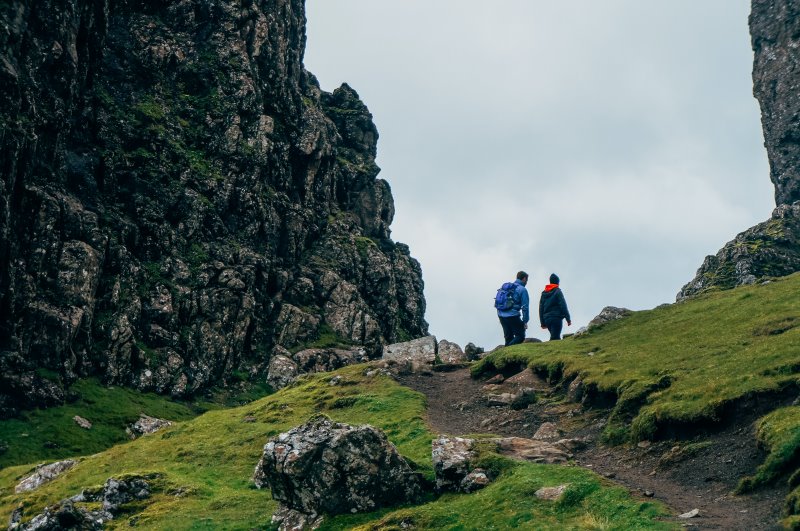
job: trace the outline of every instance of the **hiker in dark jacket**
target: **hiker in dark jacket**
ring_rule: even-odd
[[[559,277],[555,274],[551,274],[549,279],[550,283],[545,288],[541,295],[539,309],[540,324],[542,329],[548,329],[551,335],[550,340],[560,340],[563,323],[562,320],[566,319],[568,326],[571,326],[571,319],[563,293],[559,287]]]
[[[512,308],[508,310],[502,310],[498,309],[498,315],[503,331],[506,346],[518,344],[523,342],[525,338],[525,332],[529,318],[529,295],[525,287],[529,277],[527,273],[523,271],[518,271],[515,283],[516,289],[513,295],[513,299],[514,303]]]

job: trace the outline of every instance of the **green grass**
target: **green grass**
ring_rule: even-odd
[[[759,442],[769,453],[763,464],[758,468],[754,476],[743,479],[739,485],[738,492],[749,492],[761,486],[769,484],[782,477],[787,477],[791,488],[800,486],[800,407],[794,406],[779,409],[760,419],[757,426],[757,438]]]
[[[376,522],[369,523],[357,528],[363,530],[400,529],[403,522],[412,524],[418,529],[484,530],[497,529],[611,529],[622,530],[645,529],[676,529],[676,524],[659,521],[658,517],[667,516],[663,507],[655,503],[632,500],[626,490],[604,482],[597,475],[578,467],[514,463],[504,471],[500,478],[486,488],[473,494],[447,494],[437,500],[418,507],[406,508],[389,513]],[[570,485],[561,499],[555,502],[540,500],[533,495],[539,488],[557,486],[561,484]],[[329,530],[349,528],[329,526]]]
[[[272,529],[270,519],[276,505],[267,491],[254,489],[250,479],[266,440],[301,423],[321,412],[338,421],[354,424],[368,423],[381,428],[404,456],[408,457],[428,480],[432,480],[431,441],[434,436],[424,423],[425,397],[384,376],[365,378],[363,365],[347,367],[333,373],[306,376],[287,389],[239,408],[210,411],[195,419],[184,421],[162,431],[84,458],[63,476],[30,493],[15,495],[12,487],[33,468],[29,464],[0,470],[0,519],[8,519],[10,512],[22,502],[27,520],[47,505],[80,492],[82,488],[101,485],[108,477],[126,474],[159,474],[159,487],[137,514],[127,514],[109,523],[111,528],[128,528],[132,517],[138,529]],[[417,507],[386,509],[363,515],[343,515],[327,520],[324,529],[346,529],[376,521],[397,522],[408,515],[425,527],[461,529],[532,527],[547,528],[665,529],[671,526],[657,520],[664,510],[653,504],[634,500],[622,489],[609,487],[593,473],[576,467],[517,464],[496,456],[485,456],[485,463],[502,474],[495,484],[474,495],[446,495]],[[565,482],[571,485],[566,502],[552,503],[539,501],[530,495],[538,488]],[[343,378],[337,386],[328,385],[335,373]]]
[[[141,413],[156,417],[179,421],[194,417],[199,413],[189,406],[152,393],[142,393],[119,387],[106,387],[95,380],[83,380],[75,383],[70,390],[81,396],[78,400],[58,407],[24,412],[20,418],[0,420],[0,442],[8,445],[8,450],[0,455],[0,469],[17,464],[56,460],[70,456],[90,454],[104,450],[129,438],[125,431],[127,425],[136,421]],[[81,429],[72,419],[76,414],[92,421],[92,430]]]
[[[550,378],[568,380],[579,374],[593,396],[610,396],[618,399],[605,435],[612,442],[668,437],[692,426],[719,421],[727,408],[757,395],[765,396],[797,389],[800,378],[800,273],[767,284],[708,294],[682,303],[647,311],[635,312],[629,317],[610,323],[584,336],[551,343],[517,345],[492,354],[473,367],[473,375],[523,365],[548,374]]]

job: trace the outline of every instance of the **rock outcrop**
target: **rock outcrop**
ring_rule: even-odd
[[[800,271],[800,202],[790,205],[782,205],[775,209],[771,219],[741,233],[732,241],[727,244],[714,256],[707,256],[697,273],[695,278],[683,287],[676,297],[679,300],[714,289],[728,289],[744,285],[753,284],[767,277],[781,277]]]
[[[70,529],[91,530],[106,529],[106,522],[113,519],[128,504],[134,501],[148,499],[151,495],[152,487],[150,482],[159,476],[153,474],[145,476],[129,476],[121,478],[109,478],[101,488],[85,489],[79,494],[48,507],[25,523],[21,522],[24,515],[21,509],[14,511],[8,529],[16,531],[58,531]],[[76,503],[88,503],[99,503],[99,508],[90,510]]]
[[[268,370],[267,381],[275,389],[280,389],[290,384],[299,376],[303,374],[311,374],[321,372],[330,372],[345,366],[369,361],[366,349],[362,347],[356,347],[348,349],[334,348],[323,348],[305,349],[293,354],[286,350],[279,347],[273,351]]]
[[[369,110],[349,85],[326,94],[304,67],[305,18],[303,1],[170,0],[156,3],[91,0],[37,4],[15,0],[0,4],[0,393],[0,415],[13,414],[16,408],[61,403],[66,385],[81,375],[100,375],[106,382],[183,396],[225,380],[235,372],[265,377],[274,346],[296,349],[317,344],[365,345],[370,356],[379,356],[383,344],[427,334],[421,270],[406,246],[389,239],[394,207],[389,183],[379,178],[375,160],[378,135]]]
[[[800,7],[795,0],[752,0],[751,13],[749,21],[754,57],[753,75],[754,93],[760,104],[765,143],[770,165],[770,177],[775,187],[776,206],[792,204],[800,200],[800,92],[796,89],[800,78],[800,53],[797,48],[800,43]]]
[[[257,487],[270,487],[273,497],[283,505],[276,515],[276,522],[281,519],[281,528],[288,528],[291,522],[301,521],[314,522],[320,515],[370,511],[380,507],[416,500],[422,494],[420,478],[382,432],[370,426],[352,426],[334,422],[322,415],[271,440],[265,445],[261,459],[256,467],[253,479]]]
[[[68,459],[45,465],[37,466],[33,474],[25,477],[15,486],[15,493],[25,492],[37,489],[42,485],[51,481],[73,467],[78,462]]]
[[[714,289],[726,289],[754,283],[766,277],[778,277],[800,271],[800,93],[796,90],[800,80],[800,8],[794,0],[752,0],[750,27],[754,57],[753,75],[754,93],[760,104],[764,136],[770,167],[770,177],[775,187],[776,208],[768,220],[741,233],[714,256],[707,256],[694,279],[684,286],[677,296],[679,300]]]
[[[173,424],[169,420],[152,417],[144,414],[140,414],[140,418],[134,423],[129,426],[126,430],[132,438],[133,438],[154,433],[164,428],[171,426]]]

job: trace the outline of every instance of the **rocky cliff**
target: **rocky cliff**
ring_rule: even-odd
[[[392,242],[389,228],[394,212],[391,190],[375,163],[378,134],[367,107],[347,84],[327,94],[304,68],[305,20],[303,0],[70,0],[59,2],[0,2],[0,304],[0,414],[9,415],[17,408],[62,401],[65,387],[80,375],[100,375],[106,382],[183,396],[231,378],[262,377],[273,349],[319,344],[362,344],[377,353],[383,343],[425,335],[422,271],[405,245]]]
[[[707,257],[693,280],[684,286],[677,296],[678,300],[712,289],[726,289],[755,282],[765,277],[787,275],[800,270],[800,93],[797,89],[800,82],[800,0],[752,0],[750,27],[754,57],[753,75],[754,93],[760,104],[765,141],[770,167],[770,177],[775,187],[776,208],[770,219],[740,234],[715,255]]]

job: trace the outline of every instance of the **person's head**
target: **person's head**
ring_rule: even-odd
[[[560,282],[560,280],[558,276],[554,273],[550,275],[549,280],[551,284],[559,284]]]
[[[528,274],[524,271],[519,271],[516,276],[517,280],[519,280],[524,284],[522,285],[527,284],[528,278],[529,278]]]

